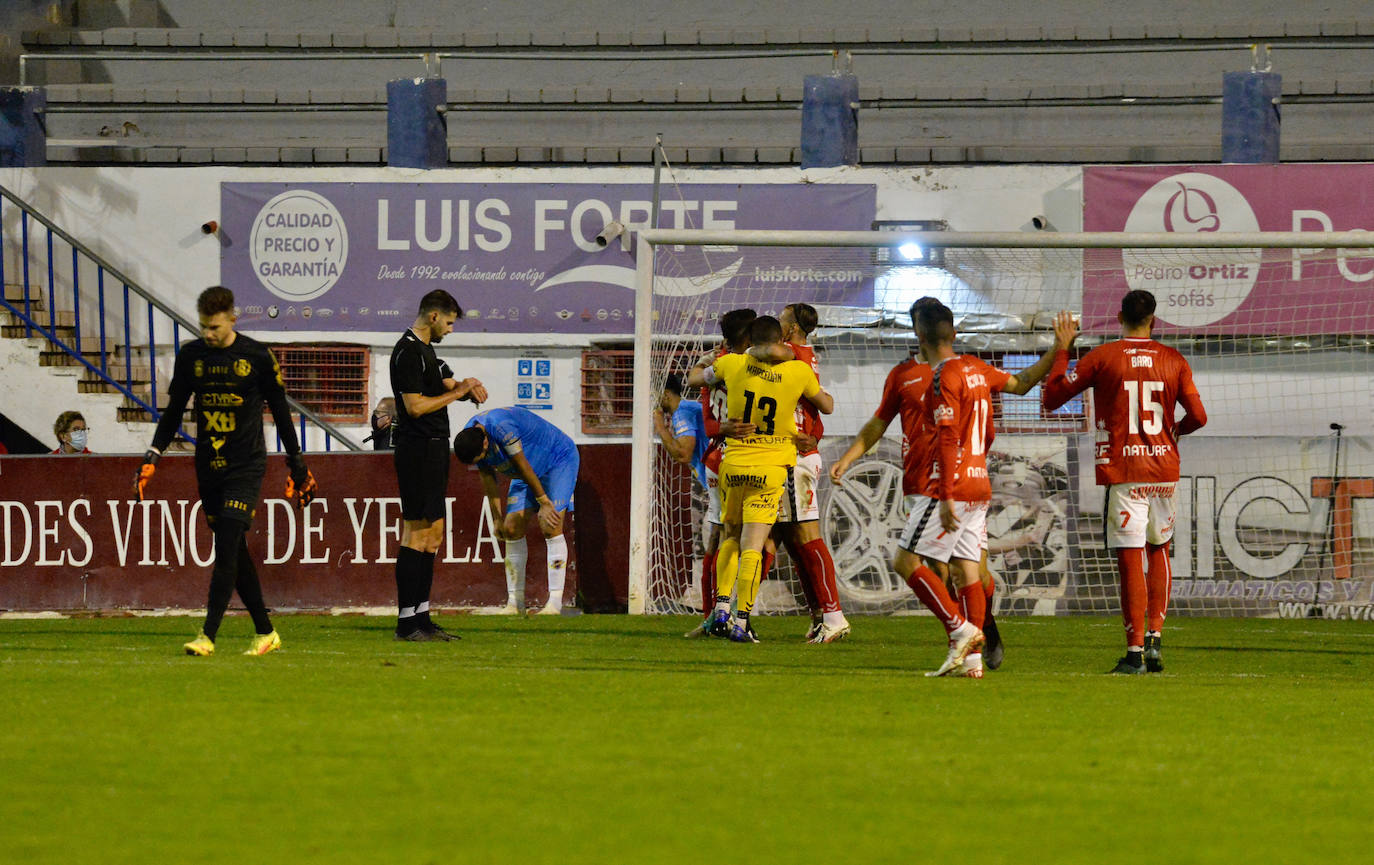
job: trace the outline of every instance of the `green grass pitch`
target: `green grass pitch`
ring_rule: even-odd
[[[1374,632],[1358,622],[1174,619],[1165,635],[1166,674],[1146,677],[1102,676],[1120,654],[1120,623],[1101,619],[1009,619],[1002,624],[1009,651],[1004,669],[980,681],[924,679],[945,654],[939,628],[930,618],[857,618],[852,640],[827,647],[800,644],[801,620],[763,618],[759,646],[683,639],[687,618],[587,616],[561,619],[443,618],[464,640],[450,644],[395,644],[387,619],[285,615],[276,620],[287,649],[265,659],[242,657],[250,626],[243,616],[227,619],[216,656],[199,660],[178,654],[199,623],[185,618],[0,620],[0,862],[285,865],[304,863],[666,862],[1143,863],[1369,861],[1369,758],[1374,722]]]

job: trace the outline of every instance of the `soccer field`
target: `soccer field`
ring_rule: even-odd
[[[1374,634],[1358,622],[1184,619],[1169,622],[1163,676],[1102,676],[1121,652],[1117,620],[1021,618],[1004,621],[1007,664],[981,681],[923,678],[945,655],[938,627],[930,618],[856,618],[852,640],[828,646],[803,645],[801,619],[762,619],[758,646],[681,639],[689,618],[587,616],[560,619],[444,618],[465,639],[453,644],[393,643],[386,618],[279,617],[287,650],[264,658],[240,657],[250,629],[244,617],[230,618],[212,659],[178,654],[199,623],[184,617],[0,621],[0,674],[6,707],[0,733],[0,863],[603,862],[1187,862],[1361,861],[1366,854]]]

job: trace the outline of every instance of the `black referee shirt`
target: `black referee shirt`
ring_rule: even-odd
[[[397,439],[435,438],[448,439],[450,430],[447,406],[414,419],[407,413],[403,393],[417,393],[423,396],[441,396],[447,391],[443,381],[454,376],[447,364],[438,359],[432,346],[419,339],[409,328],[394,347],[390,365],[391,384],[396,405],[396,413],[393,423],[393,442]]]

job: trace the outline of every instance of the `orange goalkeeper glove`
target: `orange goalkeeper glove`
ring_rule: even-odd
[[[286,485],[284,495],[289,500],[298,495],[297,503],[301,507],[307,507],[314,499],[318,489],[317,483],[305,464],[303,454],[288,454],[287,459],[289,475]]]
[[[145,490],[156,470],[156,464],[161,454],[157,450],[151,448],[145,453],[143,462],[135,476],[134,485],[134,490],[140,502],[145,500]]]

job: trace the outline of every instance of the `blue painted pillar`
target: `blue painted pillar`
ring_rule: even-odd
[[[1280,139],[1280,116],[1281,74],[1272,72],[1225,72],[1223,78],[1222,129],[1222,161],[1226,163],[1275,163],[1279,161]]]
[[[438,168],[447,166],[446,101],[446,80],[442,78],[415,78],[389,81],[387,86],[388,104],[387,134],[388,150],[388,164],[392,166],[419,168]]]
[[[802,168],[853,165],[858,164],[858,77],[851,73],[836,73],[824,75],[806,75],[804,81],[801,136]]]
[[[46,107],[46,94],[42,88],[28,87],[0,87],[0,167],[46,166],[46,131],[43,117]]]

